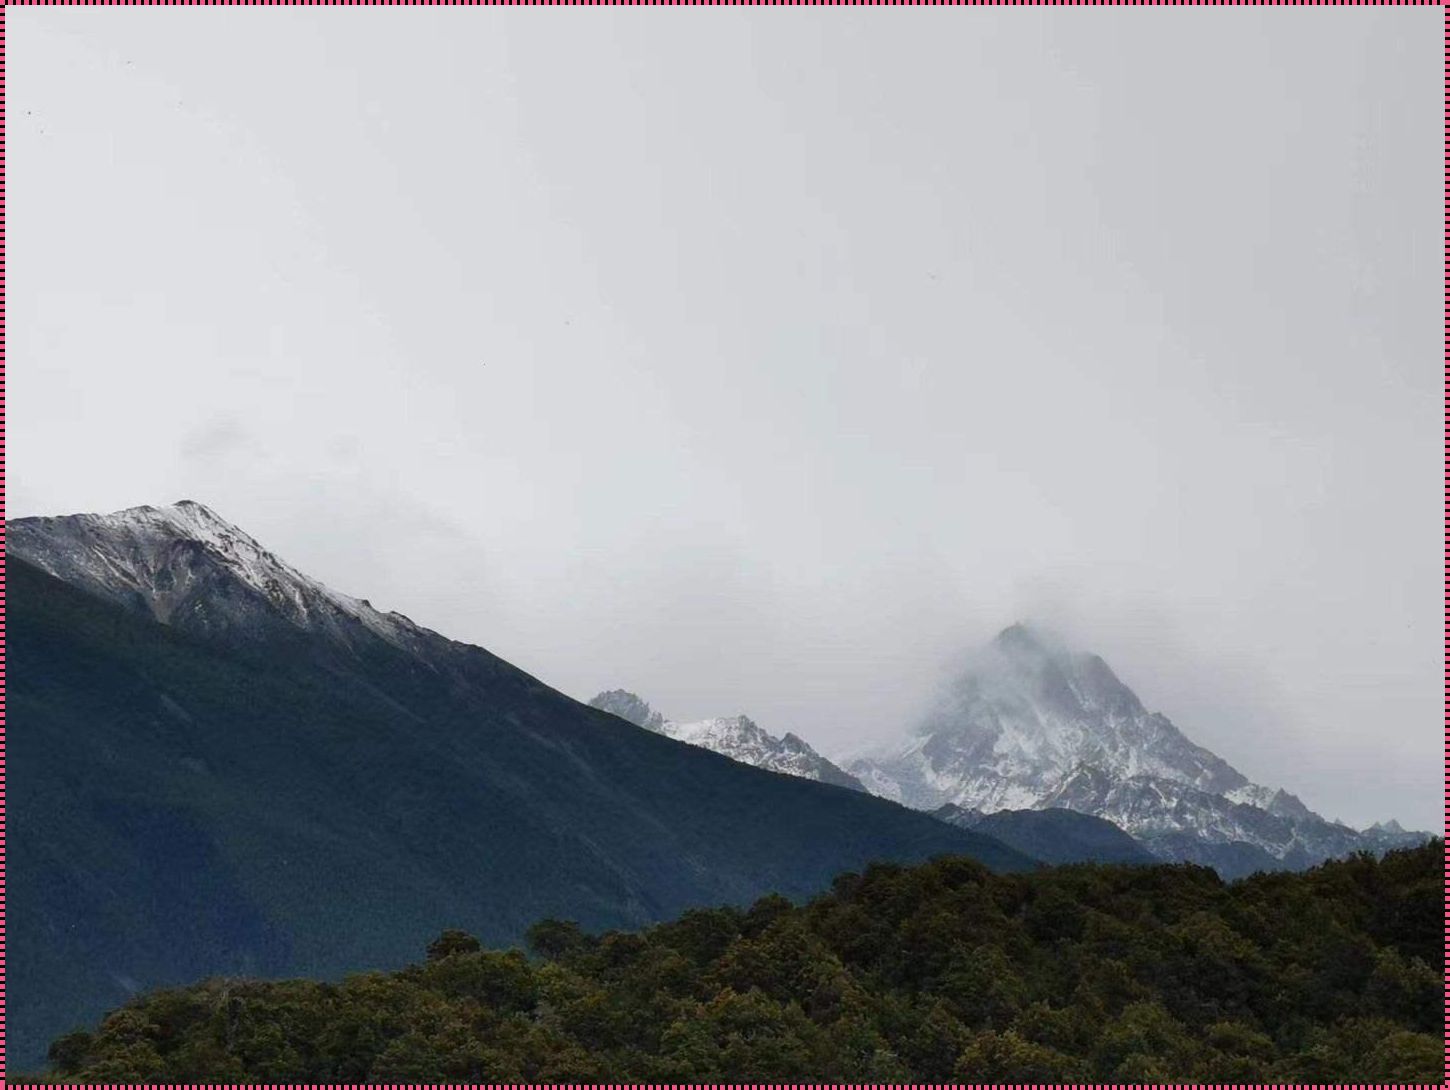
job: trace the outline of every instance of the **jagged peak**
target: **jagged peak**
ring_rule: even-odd
[[[590,706],[607,712],[643,728],[662,733],[666,722],[663,716],[648,703],[635,693],[624,689],[614,689],[601,692],[587,702]]]
[[[177,520],[186,524],[204,526],[228,531],[241,536],[249,536],[236,525],[218,514],[213,508],[201,502],[189,499],[182,499],[162,509],[163,513],[173,514]]]
[[[351,607],[357,600],[333,592],[280,559],[248,533],[216,513],[212,508],[195,500],[183,499],[162,508],[146,506],[99,517],[102,522],[115,523],[142,521],[183,540],[195,541],[216,551],[240,572],[248,582],[257,583],[269,577],[281,576],[290,581],[308,585]],[[145,513],[141,520],[125,517],[137,513]]]
[[[746,764],[860,790],[866,789],[856,778],[825,758],[797,734],[788,731],[778,738],[744,714],[688,720],[667,720],[634,692],[622,689],[611,689],[599,693],[587,702],[591,706],[678,741],[708,749]]]
[[[1046,651],[1042,632],[1033,624],[1027,621],[1017,621],[1000,631],[993,641],[994,645],[1002,649],[1012,651]]]
[[[994,653],[998,661],[1005,660],[1019,667],[1026,667],[1034,671],[1049,667],[1075,672],[1083,666],[1091,656],[1078,653],[1060,633],[1035,621],[1025,620],[1016,622],[1000,631],[987,646],[988,651]]]
[[[649,705],[645,700],[632,691],[619,688],[602,691],[595,696],[592,700],[624,699],[647,706]]]
[[[181,499],[171,504],[160,506],[144,504],[105,513],[83,513],[61,516],[46,516],[13,520],[10,525],[22,528],[29,526],[53,526],[57,524],[73,523],[97,529],[135,532],[142,529],[181,540],[190,540],[227,552],[241,548],[272,560],[280,566],[280,562],[249,534],[205,504],[191,499]]]
[[[98,521],[113,522],[157,521],[204,522],[240,531],[205,503],[188,498],[184,498],[164,505],[142,504],[105,513],[81,513],[69,516],[53,516],[59,518],[85,518]]]
[[[168,521],[179,526],[190,528],[201,528],[224,531],[237,536],[250,539],[250,535],[235,524],[221,516],[211,507],[199,501],[188,499],[182,499],[156,510]]]

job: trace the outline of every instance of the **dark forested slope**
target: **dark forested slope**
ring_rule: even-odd
[[[1146,848],[1116,826],[1102,818],[1066,809],[1006,810],[985,814],[948,803],[932,812],[937,818],[950,824],[985,834],[1046,863],[1055,864],[1086,862],[1111,863],[1152,863],[1158,861]]]
[[[1420,848],[1333,862],[1307,873],[1261,875],[1227,886],[1210,870],[1190,865],[1068,867],[1022,875],[995,875],[968,859],[941,859],[916,867],[879,865],[838,878],[830,891],[802,908],[773,896],[742,909],[697,910],[642,932],[588,936],[571,924],[545,920],[529,933],[536,956],[481,950],[476,939],[451,931],[431,944],[426,962],[393,974],[356,975],[340,984],[219,980],[147,996],[110,1015],[95,1032],[69,1035],[51,1049],[60,1076],[90,1082],[141,1080],[607,1082],[888,1081],[1035,1082],[1439,1082],[1443,1067],[1442,1018],[1443,841]]]

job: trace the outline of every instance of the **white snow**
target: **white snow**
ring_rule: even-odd
[[[589,703],[613,712],[626,711],[626,718],[682,742],[707,749],[745,764],[803,778],[840,783],[841,770],[823,757],[801,738],[791,734],[777,738],[743,715],[680,722],[661,717],[647,704],[632,693],[616,690],[598,695]]]
[[[1309,812],[1293,796],[1251,782],[1215,755],[1189,741],[1164,716],[1149,712],[1098,658],[1071,653],[1055,640],[1042,640],[1020,629],[1003,634],[989,650],[973,659],[913,736],[853,761],[849,769],[874,793],[929,811],[947,803],[984,812],[1062,806],[1104,817],[1138,837],[1186,832],[1211,841],[1252,843],[1281,858],[1295,850],[1321,855],[1353,849],[1342,829]]]
[[[20,519],[7,525],[10,551],[63,579],[116,598],[140,594],[159,621],[166,622],[191,589],[194,567],[176,562],[176,545],[192,542],[240,582],[272,603],[280,614],[299,627],[336,629],[342,618],[352,619],[377,635],[402,647],[412,644],[420,630],[401,615],[381,613],[366,602],[335,591],[286,563],[246,533],[198,502],[184,500],[166,507],[142,506],[102,515],[85,514],[53,519]]]

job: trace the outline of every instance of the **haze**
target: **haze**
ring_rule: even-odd
[[[742,712],[836,754],[905,731],[950,662],[1013,620],[1030,616],[1103,654],[1150,705],[1259,782],[1287,787],[1329,817],[1441,827],[1441,18],[1438,9],[1274,10],[8,9],[10,516],[200,499],[324,582],[494,651],[577,697],[623,685],[677,718]]]

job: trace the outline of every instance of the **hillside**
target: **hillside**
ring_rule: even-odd
[[[492,943],[516,942],[537,917],[564,914],[592,928],[639,927],[701,904],[747,903],[771,890],[802,898],[824,888],[835,873],[881,859],[912,861],[961,852],[1003,869],[1032,867],[1031,860],[994,841],[854,791],[755,769],[632,726],[574,701],[496,657],[296,578],[232,527],[164,538],[186,520],[149,508],[152,514],[108,523],[53,520],[14,535],[8,565],[7,1054],[14,1065],[36,1065],[48,1040],[148,988],[218,974],[338,976],[349,971],[400,966],[443,927],[464,926]],[[50,545],[54,565],[84,583],[87,572],[120,575],[114,595],[70,585],[26,563]],[[60,564],[104,555],[104,565]]]
[[[837,878],[830,891],[801,908],[768,896],[747,909],[698,910],[639,933],[586,934],[570,923],[544,920],[529,931],[536,959],[487,949],[461,931],[439,936],[424,962],[397,973],[358,975],[339,984],[218,980],[147,996],[108,1016],[95,1031],[62,1038],[50,1051],[60,1076],[78,1081],[477,1082],[957,1082],[990,1083],[1337,1082],[1436,1083],[1443,1073],[1443,841],[1377,858],[1362,855],[1305,873],[1261,875],[1228,886],[1206,867],[1084,865],[1003,877],[965,859],[942,859],[917,867],[879,865]]]
[[[1071,810],[1056,808],[1040,810],[1003,810],[987,814],[947,804],[932,812],[935,817],[950,824],[985,834],[1050,865],[1084,862],[1107,863],[1151,863],[1156,859],[1148,850],[1116,826],[1106,820]]]

